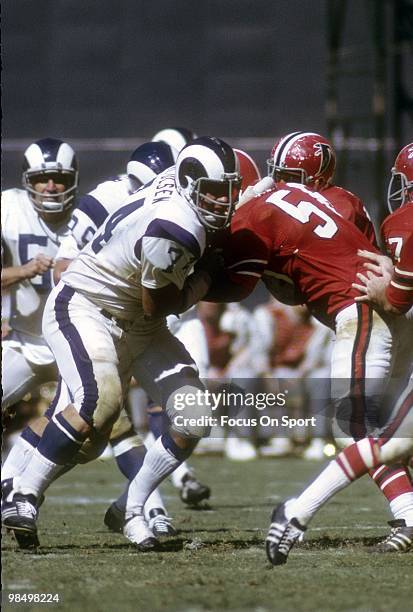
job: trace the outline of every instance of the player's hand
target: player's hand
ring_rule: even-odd
[[[41,275],[49,269],[53,267],[54,261],[52,257],[39,253],[35,257],[21,267],[23,268],[24,278],[31,279],[37,275]]]
[[[202,270],[207,272],[212,280],[213,279],[219,277],[223,272],[225,268],[225,263],[223,255],[221,251],[216,250],[204,255],[197,263],[195,267],[196,271]]]
[[[393,265],[392,261],[389,257],[377,253],[371,252],[364,250],[358,250],[358,255],[365,258],[369,260],[368,262],[364,263],[364,267],[369,270],[380,276],[385,276],[392,275],[393,271]]]
[[[357,272],[357,277],[362,284],[354,283],[353,282],[352,287],[360,291],[363,295],[356,297],[355,300],[357,302],[370,301],[382,307],[386,306],[385,292],[390,280],[391,276],[378,276],[371,271],[367,271],[367,276]]]

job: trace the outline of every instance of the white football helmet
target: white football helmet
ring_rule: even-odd
[[[192,140],[198,137],[194,132],[186,128],[177,128],[170,128],[164,129],[158,132],[153,136],[152,141],[160,141],[164,142],[170,146],[175,153],[175,161],[177,156],[182,149],[186,144]]]
[[[238,200],[241,184],[238,159],[232,148],[222,140],[212,137],[201,137],[192,141],[181,150],[176,161],[175,170],[175,180],[177,189],[195,211],[201,223],[210,230],[223,229],[229,225],[236,204]]]
[[[71,146],[62,140],[51,138],[44,138],[33,143],[25,150],[24,157],[22,182],[36,211],[40,213],[59,213],[70,210],[73,206],[78,185],[78,165],[75,153]],[[65,191],[58,193],[46,193],[42,194],[35,190],[34,184],[47,182],[51,179],[56,183],[65,185]]]

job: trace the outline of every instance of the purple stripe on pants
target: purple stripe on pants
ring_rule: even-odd
[[[68,309],[69,309],[69,303],[76,291],[70,287],[65,285],[56,297],[55,304],[55,315],[61,332],[67,341],[69,345],[76,367],[82,383],[84,394],[79,414],[88,424],[93,426],[93,414],[96,408],[99,394],[96,380],[94,375],[92,362],[83,343],[82,339],[76,328],[70,320]]]

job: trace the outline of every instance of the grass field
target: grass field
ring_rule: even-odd
[[[196,612],[206,610],[266,610],[369,611],[411,610],[413,597],[413,555],[379,555],[366,553],[364,546],[378,541],[388,518],[385,504],[372,483],[364,479],[343,492],[319,513],[303,545],[295,548],[286,567],[271,568],[266,560],[263,544],[272,507],[280,499],[298,492],[309,479],[319,471],[320,464],[294,459],[277,460],[263,459],[243,464],[232,463],[217,457],[192,459],[199,477],[213,488],[210,510],[201,512],[184,508],[171,485],[166,484],[163,489],[169,510],[179,531],[178,536],[165,542],[162,552],[141,554],[120,535],[108,533],[101,520],[108,504],[122,489],[122,481],[113,462],[97,462],[76,469],[54,484],[42,509],[39,524],[40,549],[37,554],[18,552],[10,536],[3,537],[3,587],[6,592],[59,593],[60,604],[19,605],[23,609],[38,610],[48,607],[61,610],[120,611],[175,610]]]

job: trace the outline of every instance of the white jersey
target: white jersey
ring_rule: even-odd
[[[107,217],[117,210],[126,200],[130,196],[129,187],[129,180],[126,174],[121,176],[113,180],[109,180],[100,184],[92,191],[79,199],[77,207],[73,213],[69,223],[71,234],[62,241],[56,259],[64,258],[69,259],[74,259],[82,248],[90,241],[96,232],[97,228],[103,224]]]
[[[93,239],[79,254],[62,275],[62,281],[84,295],[95,304],[120,319],[144,321],[141,293],[141,286],[154,289],[164,287],[173,282],[181,290],[186,279],[193,270],[193,265],[205,250],[206,233],[195,212],[175,189],[174,169],[168,169],[128,198],[127,202],[110,216]]]
[[[2,201],[1,219],[2,227],[2,264],[6,267],[23,265],[40,253],[55,258],[59,246],[62,239],[69,234],[67,223],[51,227],[42,220],[34,209],[26,191],[18,189],[10,189],[2,193]],[[52,286],[52,270],[48,269],[45,273],[12,285],[9,289],[10,297],[10,325],[12,329],[22,334],[33,337],[33,342],[43,344],[41,323],[45,303]]]

